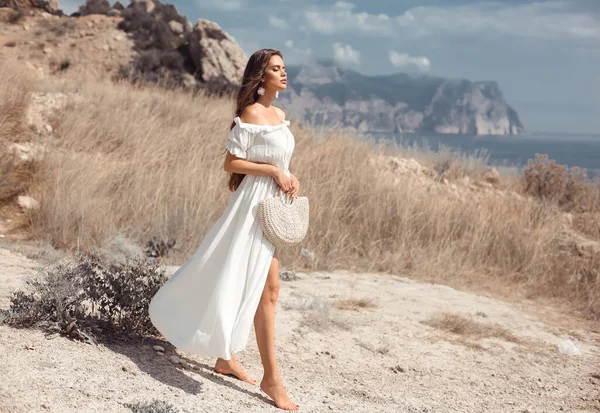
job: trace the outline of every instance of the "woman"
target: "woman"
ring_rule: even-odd
[[[264,372],[260,387],[275,403],[277,407],[287,410],[296,410],[300,407],[290,400],[285,390],[276,364],[274,342],[274,314],[279,288],[277,250],[263,234],[257,215],[258,203],[263,199],[277,195],[281,191],[297,197],[299,182],[288,170],[295,143],[283,111],[271,104],[279,91],[286,89],[287,78],[281,53],[273,49],[261,49],[254,53],[248,61],[237,98],[236,116],[233,120],[226,144],[224,170],[230,173],[228,187],[234,193],[224,212],[207,234],[197,250],[158,291],[150,303],[149,313],[154,326],[176,347],[194,354],[216,357],[215,372],[234,376],[252,384],[256,383],[236,361],[233,354],[245,348],[251,326],[253,321]]]

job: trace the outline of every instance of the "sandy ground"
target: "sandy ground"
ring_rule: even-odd
[[[359,412],[600,412],[600,359],[598,330],[588,324],[533,304],[512,304],[460,291],[444,286],[416,282],[402,277],[376,274],[297,272],[298,280],[283,281],[276,316],[276,342],[279,365],[290,395],[305,412],[349,411]],[[212,372],[214,360],[184,353],[163,342],[150,341],[143,345],[85,344],[54,335],[47,337],[41,331],[16,329],[2,324],[0,328],[0,412],[129,412],[128,403],[143,403],[158,399],[169,403],[181,412],[248,412],[279,411],[255,386]],[[478,339],[468,334],[458,335],[428,325],[427,321],[443,313],[460,314],[485,325],[498,324],[517,337],[517,343],[498,338]],[[0,307],[7,307],[9,291],[19,288],[25,275],[35,272],[36,263],[15,252],[0,248]],[[252,332],[248,348],[237,357],[250,374],[259,380],[262,372],[258,350]],[[570,338],[581,351],[580,356],[568,356],[558,352],[558,343]],[[339,305],[349,299],[365,299],[371,306],[349,309]],[[176,353],[192,365],[188,368],[172,364],[167,358]],[[152,348],[156,343],[166,348],[165,356],[157,355]]]

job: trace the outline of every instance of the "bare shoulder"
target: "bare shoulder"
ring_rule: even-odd
[[[241,121],[245,123],[249,123],[260,124],[262,119],[259,111],[255,104],[251,104],[253,105],[250,105],[245,108],[240,116]]]
[[[285,120],[286,119],[286,115],[284,111],[282,109],[273,106],[276,111],[278,114],[281,120]]]

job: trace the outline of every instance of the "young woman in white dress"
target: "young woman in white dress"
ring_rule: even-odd
[[[296,197],[299,190],[299,181],[288,169],[295,143],[283,111],[271,104],[279,91],[287,88],[287,77],[281,52],[273,49],[260,49],[249,58],[237,98],[236,111],[227,140],[223,170],[229,172],[228,188],[234,193],[224,212],[207,234],[195,253],[176,271],[154,296],[150,304],[149,313],[153,323],[166,339],[182,350],[205,356],[217,357],[215,372],[232,375],[248,383],[257,384],[237,362],[233,354],[245,348],[252,323],[255,329],[256,337],[264,372],[260,387],[274,402],[277,407],[287,410],[298,410],[299,406],[290,400],[284,387],[276,362],[274,340],[274,313],[279,290],[278,261],[276,247],[263,234],[257,214],[258,203],[263,199],[284,192]]]

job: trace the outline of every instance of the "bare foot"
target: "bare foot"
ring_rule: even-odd
[[[274,402],[277,407],[284,410],[298,410],[299,406],[291,401],[288,396],[280,379],[278,380],[268,380],[263,378],[260,385],[261,390],[269,396]]]
[[[226,375],[232,375],[243,381],[247,382],[251,384],[256,384],[256,380],[250,377],[243,369],[239,364],[233,355],[232,356],[231,360],[225,360],[218,357],[215,367],[215,372]]]

